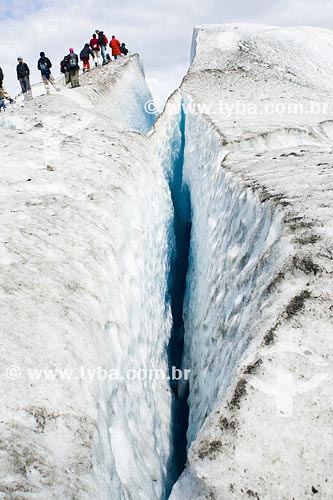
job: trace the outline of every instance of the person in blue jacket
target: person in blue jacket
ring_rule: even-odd
[[[41,74],[44,85],[46,89],[46,93],[50,95],[50,82],[54,88],[58,91],[60,90],[57,86],[55,81],[51,73],[52,64],[50,60],[50,59],[45,56],[45,52],[40,52],[40,58],[38,61],[37,67]]]

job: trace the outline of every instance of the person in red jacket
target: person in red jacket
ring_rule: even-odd
[[[95,58],[94,54],[90,47],[88,43],[86,43],[80,54],[80,58],[83,62],[83,70],[84,74],[85,72],[90,70],[90,60],[89,62],[90,56],[92,56],[94,60]]]
[[[116,38],[114,34],[110,42],[110,47],[112,50],[112,56],[114,56],[114,59],[117,59],[121,57],[120,44],[120,43]]]
[[[92,36],[92,38],[90,41],[90,46],[93,52],[95,60],[95,64],[96,68],[99,64],[100,62],[100,46],[97,37],[98,36],[94,33]]]

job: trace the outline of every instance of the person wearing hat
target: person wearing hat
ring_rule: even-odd
[[[30,82],[30,71],[28,65],[24,62],[22,57],[18,57],[17,59],[18,63],[17,68],[17,77],[20,83],[24,99],[25,100],[30,100],[33,98],[32,93]]]
[[[52,65],[50,59],[45,56],[45,52],[40,52],[40,58],[38,61],[37,67],[38,69],[41,73],[42,78],[46,91],[47,94],[50,94],[50,83],[52,84],[54,88],[58,91],[60,90],[57,86],[55,81],[51,73],[51,69]]]

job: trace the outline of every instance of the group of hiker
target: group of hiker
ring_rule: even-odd
[[[109,42],[103,31],[96,30],[88,44],[86,42],[78,57],[73,48],[69,48],[69,54],[64,57],[60,64],[61,73],[65,75],[65,79],[66,85],[70,83],[72,88],[80,87],[79,76],[81,59],[83,66],[83,72],[90,71],[90,57],[94,61],[95,67],[107,64],[112,61],[112,57],[116,60],[127,55],[129,53],[125,43],[120,43],[114,34]],[[33,99],[30,81],[30,70],[28,66],[24,61],[22,57],[17,57],[17,77],[20,84],[24,100],[29,100]],[[45,52],[41,52],[37,65],[38,69],[41,73],[42,78],[47,94],[50,94],[50,84],[58,91],[60,90],[51,72],[52,64],[49,58],[45,56]],[[0,67],[0,112],[6,108],[5,99],[12,103],[13,99],[11,98],[3,85],[4,75]],[[111,57],[107,50],[108,44],[111,50]]]
[[[101,56],[102,60],[102,64],[106,64],[111,61],[111,58],[107,51],[108,40],[106,36],[103,31],[96,30],[91,39],[88,47],[92,50],[92,56],[95,60],[95,65],[97,66],[99,61]],[[128,54],[128,50],[126,47],[125,43],[120,43],[113,34],[109,44],[110,49],[115,60],[119,58]],[[89,56],[87,62],[89,65]],[[84,46],[87,47],[88,43]],[[85,60],[87,57],[85,54]]]
[[[112,57],[116,60],[121,57],[125,56],[129,53],[125,43],[120,43],[118,39],[113,34],[110,43],[103,31],[96,30],[88,44],[86,42],[78,57],[73,48],[69,48],[69,54],[64,57],[60,64],[61,71],[65,76],[65,80],[66,84],[71,83],[71,87],[75,88],[80,86],[79,77],[79,71],[80,69],[79,60],[81,60],[83,64],[83,72],[91,70],[90,61],[92,57],[96,68],[99,64],[105,65],[112,61],[110,54],[107,51],[107,46],[109,45]]]

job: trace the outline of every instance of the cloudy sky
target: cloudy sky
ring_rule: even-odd
[[[19,90],[15,75],[16,57],[22,55],[32,70],[32,82],[40,81],[40,75],[35,68],[40,51],[45,51],[54,63],[54,75],[59,76],[59,62],[68,51],[68,47],[74,47],[78,53],[85,42],[89,40],[94,29],[103,29],[108,37],[115,34],[121,41],[125,41],[132,52],[139,52],[145,66],[147,76],[161,92],[165,96],[177,87],[188,66],[192,32],[193,26],[206,23],[250,22],[280,25],[297,24],[327,27],[333,30],[333,0],[250,0],[167,0],[150,0],[115,2],[95,2],[88,0],[0,0],[0,65],[5,73],[5,84],[13,95]]]

